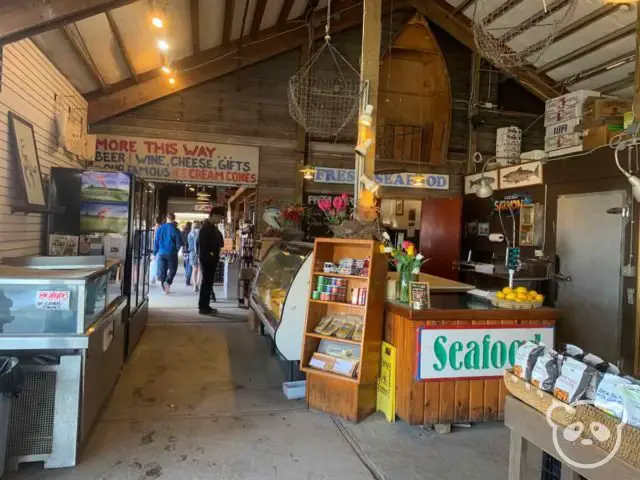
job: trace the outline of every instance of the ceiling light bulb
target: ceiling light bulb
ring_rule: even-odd
[[[168,51],[169,49],[169,45],[167,41],[162,39],[160,40],[158,40],[157,45],[160,50],[164,52]]]
[[[170,74],[172,73],[172,69],[168,66],[167,67],[166,65],[161,67],[161,71],[166,74]]]
[[[412,185],[415,186],[422,186],[426,185],[426,176],[421,174],[416,174],[412,179]]]
[[[307,180],[312,180],[315,178],[315,174],[316,170],[314,167],[308,165],[301,169],[300,168],[300,172],[303,173],[303,178]]]
[[[154,27],[159,28],[163,28],[164,24],[163,19],[156,15],[152,18],[151,22]]]
[[[168,81],[170,85],[174,85],[176,82],[175,78],[171,77],[168,80]]]

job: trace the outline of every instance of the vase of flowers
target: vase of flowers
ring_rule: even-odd
[[[329,225],[335,236],[339,237],[343,236],[341,227],[348,218],[349,200],[348,194],[344,193],[340,196],[336,197],[332,200],[328,198],[323,198],[318,201],[318,206],[326,217]]]
[[[381,251],[390,255],[390,263],[395,266],[399,276],[398,281],[397,298],[404,303],[409,303],[409,291],[410,283],[417,280],[421,267],[427,260],[424,256],[416,251],[415,245],[411,242],[405,240],[400,249],[396,249],[390,242],[389,236],[385,231],[383,235],[385,242],[381,247]]]

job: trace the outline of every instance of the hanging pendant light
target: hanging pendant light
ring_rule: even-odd
[[[426,184],[426,176],[420,173],[418,173],[412,177],[411,182],[413,186],[418,187],[425,186]]]
[[[300,171],[303,175],[303,178],[307,180],[312,180],[315,178],[315,174],[316,170],[313,166],[307,165],[300,169]]]

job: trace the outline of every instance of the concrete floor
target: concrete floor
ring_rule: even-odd
[[[282,374],[264,339],[253,334],[246,325],[246,310],[239,310],[232,304],[218,305],[222,315],[215,318],[199,317],[195,308],[186,306],[195,296],[176,283],[175,296],[159,297],[159,287],[152,287],[150,322],[135,353],[125,367],[111,399],[80,457],[78,466],[73,469],[44,471],[40,465],[24,465],[18,473],[8,473],[2,478],[10,480],[155,480],[225,479],[269,480],[430,479],[503,479],[507,477],[508,432],[501,424],[479,425],[443,436],[398,422],[389,425],[379,413],[357,425],[344,423],[329,416],[308,411],[302,401],[289,401],[281,393]]]

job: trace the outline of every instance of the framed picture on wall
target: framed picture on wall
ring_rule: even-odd
[[[395,210],[395,214],[398,215],[404,215],[404,200],[396,200]]]
[[[9,122],[11,146],[16,163],[19,176],[24,189],[26,204],[34,206],[46,206],[46,202],[42,183],[40,167],[34,132],[33,125],[26,120],[12,112],[9,112]]]

